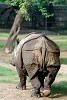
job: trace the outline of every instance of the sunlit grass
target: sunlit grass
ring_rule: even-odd
[[[63,40],[67,41],[67,36],[53,36],[52,39],[55,40]]]
[[[67,74],[62,73],[58,73],[57,76],[57,78],[67,78]]]
[[[7,33],[3,32],[5,33],[0,32],[0,37],[4,38],[8,38],[9,34],[10,33]],[[18,34],[18,38],[22,39],[23,38],[28,35],[26,34]]]
[[[0,66],[0,83],[15,83],[19,82],[19,78],[16,70],[14,70],[4,67]],[[57,78],[64,78],[62,77],[66,78],[67,76],[67,74],[59,73],[57,74]],[[27,80],[29,80],[28,78]]]
[[[55,42],[60,48],[61,49],[67,49],[67,41],[55,41]]]
[[[8,37],[9,35],[9,33],[1,32],[0,33],[0,37]]]
[[[19,79],[16,71],[15,70],[11,70],[11,69],[0,66],[0,83],[14,83],[18,82],[18,78]]]
[[[2,67],[0,65],[0,76],[7,76],[16,75],[16,71],[14,71],[8,68]]]
[[[0,49],[4,47],[6,43],[7,42],[2,41],[1,43],[0,41]]]
[[[52,38],[51,39],[56,42],[56,44],[62,49],[67,49],[67,36],[52,36]],[[8,38],[9,34],[10,33],[2,33],[1,31],[0,36],[0,37],[4,37]],[[18,37],[20,40],[29,34],[19,34]],[[0,42],[0,48],[1,48],[6,44],[4,42]],[[49,36],[49,38],[50,38],[50,37]],[[58,41],[56,41],[56,40],[57,40]],[[60,42],[60,40],[61,40],[61,41]],[[64,41],[63,42],[63,40],[64,40]]]

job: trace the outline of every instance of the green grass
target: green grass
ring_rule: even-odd
[[[0,49],[4,47],[6,43],[4,42],[0,42]]]
[[[51,37],[51,38],[60,48],[61,49],[67,49],[67,36],[53,36],[55,37]]]
[[[55,36],[51,38],[53,39],[51,40],[55,40],[53,41],[58,40],[63,40],[67,41],[67,36]]]
[[[57,78],[67,78],[67,74],[59,73],[57,74]]]
[[[3,37],[8,38],[9,34],[10,33],[4,33],[0,32],[0,37],[5,38]],[[19,34],[18,37],[19,38],[21,39],[25,37],[27,34]]]
[[[67,95],[67,82],[66,81],[62,81],[56,84],[53,84],[52,87],[51,91],[52,89],[52,95],[58,94],[63,95]]]
[[[67,49],[67,42],[56,42],[56,43],[60,48],[61,49]],[[0,48],[3,48],[5,46],[6,42],[0,42]]]
[[[16,71],[15,70],[11,70],[11,69],[0,66],[0,83],[14,83],[18,82],[18,76]]]
[[[61,49],[67,49],[67,41],[55,41],[55,42],[60,48]]]
[[[0,65],[0,76],[11,76],[16,74],[16,72],[8,68],[2,67]]]
[[[51,37],[52,40],[56,42],[58,46],[62,49],[65,48],[63,49],[67,49],[67,36],[55,36]],[[10,33],[2,33],[1,31],[0,36],[0,37],[4,37],[8,38],[9,34]],[[26,34],[20,34],[19,33],[18,38],[20,38],[20,40],[26,36],[28,35]],[[4,46],[3,45],[6,43],[2,42],[0,44],[0,48]],[[50,38],[50,37],[49,36],[49,38]],[[60,40],[62,41],[59,41]]]
[[[0,37],[8,37],[10,35],[7,33],[0,32]]]
[[[63,64],[67,64],[67,58],[60,58],[60,63]]]
[[[17,83],[19,80],[18,75],[16,71],[17,70],[13,70],[2,66],[0,66],[0,83]],[[64,78],[62,77],[67,78],[67,74],[59,73],[57,74],[57,78]],[[29,80],[29,79],[28,78],[28,80]]]

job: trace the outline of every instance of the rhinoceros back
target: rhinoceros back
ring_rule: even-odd
[[[42,54],[41,54],[43,39],[45,39],[41,36],[43,35],[38,34],[40,35],[36,34],[35,33],[35,37],[36,38],[30,39],[24,43],[23,47],[22,48],[22,52],[23,62],[28,73],[30,78],[31,79],[39,69],[42,69],[40,68],[41,66],[42,67]],[[40,66],[39,68],[38,64],[39,66],[40,64]]]
[[[38,35],[40,36],[36,38],[34,38],[26,42],[23,46],[22,51],[23,61],[25,65],[34,64],[32,63],[37,64],[42,64],[42,56],[40,51],[42,47],[42,36]]]

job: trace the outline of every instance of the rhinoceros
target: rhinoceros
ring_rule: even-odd
[[[54,81],[57,74],[60,68],[60,50],[56,43],[51,40],[46,36],[44,35],[46,34],[40,34],[32,33],[28,35],[28,36],[21,40],[17,47],[15,48],[12,54],[11,63],[12,65],[16,66],[16,67],[20,80],[19,85],[18,83],[17,88],[21,88],[20,87],[23,89],[26,89],[26,75],[28,75],[30,79],[32,86],[34,89],[34,93],[33,91],[32,96],[40,97],[43,93],[44,96],[46,96],[50,95],[51,91],[51,85]]]

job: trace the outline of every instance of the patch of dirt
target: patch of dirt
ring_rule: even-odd
[[[55,93],[57,94],[52,95],[49,97],[45,97],[37,98],[31,97],[32,88],[30,83],[27,83],[27,90],[18,90],[15,88],[16,84],[0,84],[0,100],[67,100],[67,96],[59,93],[60,94]]]
[[[4,84],[6,83],[1,84],[0,82],[0,100],[39,100],[37,99],[42,100],[67,100],[67,95],[66,95],[59,93],[60,94],[54,93],[56,94],[49,96],[51,97],[47,97],[35,98],[31,97],[32,89],[31,83],[29,82],[27,82],[27,90],[22,90],[24,91],[20,90],[17,90],[16,88],[16,84],[11,84],[13,83],[7,84],[8,83]],[[0,51],[0,66],[2,66],[10,68],[13,70],[16,70],[15,67],[11,66],[9,63],[9,59],[11,55],[12,54],[6,54],[2,51]],[[67,65],[61,65],[61,67],[59,71],[59,73],[60,73],[63,74],[61,73],[67,74]],[[57,83],[58,85],[58,82],[65,81],[67,81],[67,78],[56,78],[54,83]],[[63,55],[61,54],[63,56],[66,54],[64,53]]]

